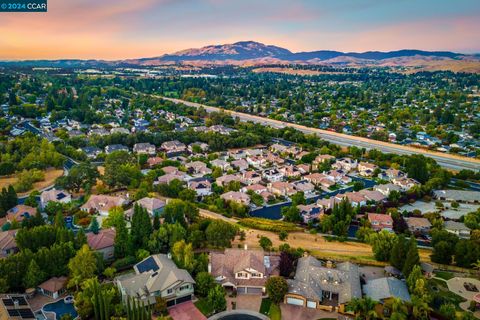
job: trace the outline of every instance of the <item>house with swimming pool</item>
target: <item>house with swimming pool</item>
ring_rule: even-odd
[[[171,307],[180,303],[192,300],[195,282],[191,276],[186,270],[178,268],[170,256],[163,254],[157,254],[151,256],[136,264],[133,273],[122,275],[116,278],[116,282],[123,299],[131,298],[147,305],[155,304],[158,296],[165,299],[167,303],[167,307]]]

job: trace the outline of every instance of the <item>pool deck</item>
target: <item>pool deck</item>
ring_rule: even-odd
[[[37,293],[36,293],[34,297],[30,299],[28,299],[28,301],[33,311],[37,311],[42,309],[45,304],[47,304],[52,303],[64,298],[64,296],[61,297],[57,299],[56,300],[50,297]]]

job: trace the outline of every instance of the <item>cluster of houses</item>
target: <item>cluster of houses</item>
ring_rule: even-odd
[[[410,296],[405,282],[386,273],[369,280],[365,278],[360,267],[353,263],[347,262],[335,264],[329,261],[320,261],[308,254],[298,259],[295,274],[291,279],[287,279],[288,291],[284,299],[284,303],[307,308],[346,312],[345,306],[354,298],[368,296],[382,304],[394,298],[398,298],[404,301],[410,301]],[[187,271],[177,267],[168,254],[155,254],[134,265],[134,272],[116,277],[116,283],[124,299],[131,298],[138,299],[147,305],[156,303],[156,296],[166,299],[168,307],[193,299],[195,282]],[[264,295],[266,291],[265,285],[268,278],[279,275],[280,256],[276,254],[269,254],[261,250],[250,250],[246,248],[228,248],[221,252],[210,252],[209,257],[208,272],[213,276],[216,282],[224,287],[227,292],[234,292],[238,295]]]

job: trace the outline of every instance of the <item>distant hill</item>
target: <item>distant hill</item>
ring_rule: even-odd
[[[41,60],[19,61],[0,61],[0,65],[51,67],[101,67],[124,66],[151,66],[176,63],[192,63],[197,65],[206,64],[224,64],[257,65],[276,63],[334,64],[355,65],[396,65],[397,60],[401,66],[409,65],[409,61],[415,61],[414,65],[418,67],[423,60],[427,64],[438,60],[459,61],[467,60],[476,62],[480,60],[480,54],[470,55],[446,51],[403,50],[384,52],[377,51],[359,52],[346,52],[324,50],[318,51],[294,53],[287,49],[272,45],[267,45],[253,41],[242,41],[231,44],[211,45],[200,48],[188,49],[156,57],[112,61],[96,60]]]

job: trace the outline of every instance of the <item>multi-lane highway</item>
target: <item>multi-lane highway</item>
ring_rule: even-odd
[[[203,107],[207,112],[224,111],[238,118],[242,121],[250,121],[271,126],[276,128],[291,127],[308,134],[315,134],[324,140],[342,146],[355,146],[368,149],[376,149],[386,153],[405,154],[422,154],[436,160],[438,164],[446,168],[454,170],[470,169],[471,170],[480,170],[480,160],[476,159],[426,150],[374,140],[366,138],[337,133],[315,128],[308,127],[296,124],[243,113],[205,105],[178,99],[156,96],[175,103],[181,103],[193,107]]]

